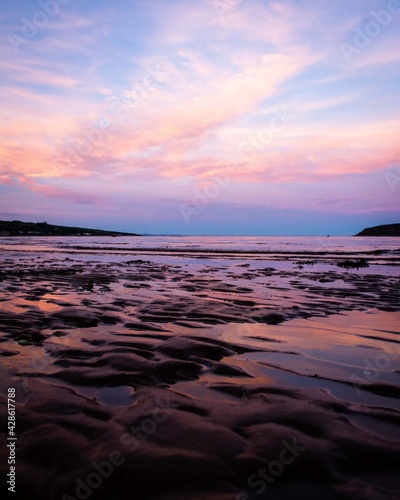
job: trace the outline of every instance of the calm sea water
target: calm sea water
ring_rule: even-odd
[[[208,251],[213,250],[230,252],[231,251],[281,253],[325,252],[330,253],[354,253],[361,254],[379,251],[383,251],[387,255],[399,256],[400,250],[400,238],[381,237],[377,238],[361,237],[334,237],[254,236],[154,236],[119,237],[0,237],[0,251],[5,252],[13,250],[26,251],[69,251],[83,250],[115,252],[127,252],[136,250],[197,251]]]

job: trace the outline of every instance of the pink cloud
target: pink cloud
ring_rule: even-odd
[[[136,185],[162,190],[156,184],[168,183],[171,196],[180,196],[179,189],[186,180],[206,186],[212,178],[226,171],[232,162],[239,164],[232,175],[232,183],[275,184],[296,183],[307,184],[346,177],[353,174],[371,174],[395,164],[400,157],[398,120],[355,117],[351,124],[314,118],[317,111],[330,112],[343,105],[359,104],[357,91],[342,91],[341,83],[367,65],[396,61],[395,47],[388,50],[384,58],[379,44],[350,68],[329,60],[325,56],[338,49],[338,30],[328,30],[326,24],[318,22],[318,10],[295,7],[293,2],[241,2],[227,14],[226,25],[213,37],[206,37],[219,21],[212,4],[181,8],[162,25],[154,59],[165,54],[173,60],[173,71],[164,82],[151,82],[146,96],[123,117],[112,111],[112,103],[135,97],[139,57],[132,56],[133,65],[124,69],[132,84],[126,88],[99,76],[104,60],[100,50],[93,50],[100,29],[70,40],[62,29],[57,37],[57,25],[79,29],[96,23],[62,15],[49,29],[55,43],[48,46],[49,51],[62,48],[78,51],[81,42],[91,49],[89,66],[70,76],[61,62],[41,61],[40,54],[46,54],[46,42],[38,39],[36,57],[5,60],[0,66],[3,71],[12,75],[5,89],[7,97],[2,114],[0,157],[0,180],[6,183],[17,177],[29,189],[46,197],[64,199],[79,203],[105,201],[100,195],[88,196],[81,192],[35,182],[36,178],[88,179],[94,184],[98,181],[116,191],[134,189]],[[337,86],[331,95],[320,94],[310,97],[301,85],[287,99],[288,108],[299,115],[280,133],[275,134],[272,141],[251,153],[240,145],[263,130],[262,118],[269,116],[297,76],[302,78],[312,66],[321,62],[327,73],[325,80],[327,87],[336,80]],[[161,20],[174,7],[166,6],[154,15]],[[200,49],[194,50],[191,41],[206,40]],[[112,126],[101,131],[98,125],[108,119]],[[317,35],[322,47],[309,36],[311,28]],[[337,72],[331,78],[329,71],[333,66]],[[316,71],[322,87],[321,72]],[[52,94],[47,93],[46,87],[52,87]],[[245,196],[252,200],[251,190]],[[143,56],[143,69],[148,64]]]
[[[46,185],[35,183],[31,181],[22,182],[29,190],[40,194],[47,198],[64,199],[77,204],[92,204],[99,203],[103,204],[108,200],[105,196],[97,194],[90,194],[78,192],[71,189],[62,188],[55,186]]]

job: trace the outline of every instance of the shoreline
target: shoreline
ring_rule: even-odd
[[[153,255],[133,260],[119,254],[71,254],[68,260],[49,252],[26,253],[23,247],[17,256],[12,250],[1,271],[0,329],[1,385],[0,405],[4,406],[7,387],[17,388],[17,490],[35,500],[77,497],[77,486],[85,484],[94,500],[124,499],[129,490],[138,499],[226,499],[291,498],[315,494],[330,498],[394,498],[400,487],[395,465],[400,457],[400,350],[398,346],[400,307],[400,280],[389,263],[358,270],[282,259],[265,263],[241,252],[240,259],[217,256],[204,259]],[[114,471],[96,488],[88,486],[98,464],[110,463]],[[6,462],[4,449],[0,451],[1,470]],[[284,465],[281,456],[293,461]]]

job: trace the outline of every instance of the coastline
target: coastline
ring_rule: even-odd
[[[91,489],[91,499],[126,498],[127,491],[142,499],[214,498],[219,499],[293,498],[313,494],[331,498],[395,498],[399,486],[395,465],[400,457],[400,397],[399,300],[400,285],[396,255],[369,255],[370,268],[347,270],[336,265],[329,252],[316,252],[312,261],[296,253],[253,254],[228,252],[208,255],[186,250],[173,256],[166,252],[154,255],[147,249],[136,250],[137,257],[104,248],[86,254],[71,247],[66,254],[27,249],[2,260],[0,309],[2,378],[1,405],[5,404],[6,385],[15,386],[18,398],[18,488],[34,499],[77,497],[79,483]],[[92,473],[101,474],[101,485],[91,488],[86,481]],[[108,461],[113,470],[107,478],[94,467]],[[340,259],[354,259],[354,254],[344,252]],[[7,463],[2,449],[0,465]]]

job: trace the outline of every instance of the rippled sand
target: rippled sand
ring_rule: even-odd
[[[257,255],[204,255],[187,252],[183,255],[108,256],[77,253],[66,256],[50,253],[26,254],[4,260],[0,273],[0,336],[1,406],[5,410],[7,387],[17,388],[17,490],[20,497],[34,500],[83,498],[104,499],[179,499],[396,498],[400,491],[398,467],[400,456],[400,326],[400,283],[397,263],[376,259],[368,269],[348,269],[337,266],[338,260],[322,255],[311,260],[294,255],[270,258]],[[7,471],[6,448],[2,446],[0,456],[1,471]]]

